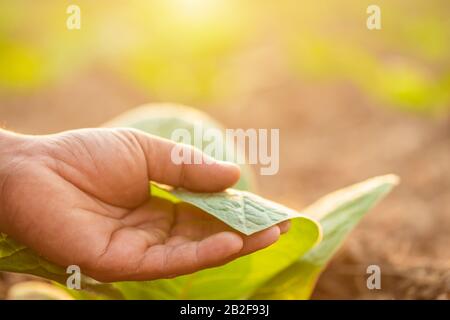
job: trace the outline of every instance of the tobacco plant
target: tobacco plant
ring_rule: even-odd
[[[0,271],[5,271],[30,274],[54,281],[54,285],[62,288],[77,299],[299,299],[308,299],[312,294],[316,281],[347,235],[364,215],[397,184],[398,178],[393,175],[379,176],[329,194],[308,207],[298,212],[258,196],[250,191],[253,185],[250,170],[243,166],[242,177],[235,189],[228,189],[224,192],[211,194],[189,192],[182,189],[172,189],[168,187],[151,183],[149,192],[152,197],[160,197],[175,202],[187,202],[201,209],[226,223],[237,231],[248,235],[266,228],[287,219],[292,219],[291,229],[272,246],[224,265],[171,279],[108,283],[100,283],[88,277],[82,276],[82,290],[70,290],[64,287],[68,276],[64,267],[53,264],[26,247],[4,234],[0,234]],[[200,121],[212,127],[220,127],[214,121],[202,114],[185,108],[165,106],[161,108],[143,108],[108,124],[134,127],[151,133],[170,138],[170,132],[179,127],[191,129],[195,121]]]

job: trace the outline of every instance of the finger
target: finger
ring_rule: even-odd
[[[136,138],[141,146],[146,157],[148,176],[150,180],[174,186],[183,187],[192,191],[207,192],[215,192],[220,191],[235,184],[239,178],[240,174],[239,166],[232,163],[219,161],[213,159],[194,147],[173,142],[169,140],[147,134],[143,132],[135,130],[129,130]],[[183,163],[179,157],[180,153],[184,155],[190,155],[188,163]],[[195,163],[194,159],[201,159],[200,163]]]
[[[280,235],[280,229],[278,225],[276,225],[269,228],[256,233],[249,236],[243,237],[243,246],[241,250],[238,254],[240,256],[246,255],[262,249],[267,247],[274,243],[279,239]]]
[[[265,248],[271,245],[276,242],[279,238],[280,234],[280,229],[278,225],[276,225],[269,228],[249,236],[243,236],[243,246],[241,250],[237,253],[229,257],[226,262],[221,262],[224,264],[243,256],[250,254],[254,252]]]
[[[243,237],[233,232],[225,231],[210,236],[200,241],[193,241],[185,237],[175,237],[164,245],[142,233],[141,230],[130,232],[125,229],[115,233],[108,251],[98,260],[94,268],[83,268],[88,275],[100,281],[108,282],[112,281],[149,280],[172,277],[195,272],[203,269],[222,265],[240,257],[264,248],[274,243],[279,238],[280,230],[277,225],[247,237]]]
[[[154,247],[149,249],[149,252],[141,265],[142,266],[138,273],[137,277],[143,280],[159,278],[166,278],[195,272],[199,270],[214,266],[220,265],[229,261],[229,258],[239,252],[243,246],[243,242],[241,237],[235,233],[231,232],[221,232],[197,242],[186,242],[176,246],[164,246],[163,253],[161,257],[161,248]]]
[[[287,221],[284,221],[278,224],[278,225],[280,229],[280,233],[283,234],[289,231],[291,225],[291,221],[289,220],[285,220]]]

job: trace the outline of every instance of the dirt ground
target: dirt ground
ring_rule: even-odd
[[[299,209],[327,193],[339,188],[379,174],[396,173],[401,177],[401,185],[367,216],[352,234],[322,276],[314,295],[315,299],[339,299],[344,298],[369,299],[450,299],[450,117],[426,118],[404,113],[372,101],[350,84],[301,81],[282,76],[271,82],[258,81],[258,73],[245,81],[253,84],[250,89],[242,89],[235,99],[208,106],[205,110],[231,128],[280,128],[280,171],[278,175],[259,177],[260,192],[265,196]],[[80,73],[49,88],[24,96],[0,95],[0,126],[21,132],[39,134],[81,127],[93,127],[139,104],[155,101],[152,97],[134,88],[118,76],[104,70],[79,71]],[[372,264],[380,265],[382,275],[381,290],[368,290],[366,286],[366,267]],[[0,297],[4,297],[7,289],[12,283],[23,280],[25,276],[0,274]]]

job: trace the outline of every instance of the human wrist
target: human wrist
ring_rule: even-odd
[[[3,188],[4,181],[9,174],[16,161],[21,158],[21,151],[25,142],[27,140],[27,136],[18,134],[1,129],[0,130],[0,193]],[[1,193],[0,198],[1,200]]]
[[[11,179],[12,172],[14,172],[14,168],[21,158],[22,158],[21,153],[24,143],[27,139],[26,136],[7,131],[0,128],[0,233],[4,228],[4,212],[5,206],[8,200],[9,189],[7,181]]]
[[[3,167],[7,165],[15,156],[25,138],[26,137],[15,133],[0,129],[0,172],[2,171]]]

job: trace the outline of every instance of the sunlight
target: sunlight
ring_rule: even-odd
[[[191,22],[200,23],[217,19],[221,14],[226,7],[227,2],[223,0],[171,0],[171,8],[176,16],[181,19]]]

